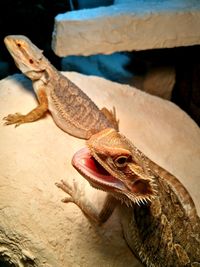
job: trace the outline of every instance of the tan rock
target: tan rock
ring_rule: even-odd
[[[71,182],[75,178],[86,193],[86,197],[92,201],[99,208],[106,194],[91,188],[88,184],[71,166],[71,159],[74,152],[84,146],[84,142],[65,133],[56,126],[50,115],[39,121],[15,128],[11,126],[3,126],[2,118],[10,113],[18,112],[25,113],[31,110],[36,104],[36,100],[31,90],[31,83],[21,75],[14,75],[0,82],[0,216],[0,254],[17,266],[73,267],[84,266],[88,267],[97,266],[121,267],[125,266],[136,267],[141,266],[128,248],[123,238],[118,218],[115,212],[112,217],[102,228],[91,225],[79,209],[73,204],[64,204],[60,201],[65,195],[53,184],[62,178]],[[200,211],[200,198],[199,194],[200,182],[200,131],[196,124],[182,111],[176,106],[169,102],[142,92],[132,87],[119,84],[95,77],[89,77],[75,73],[65,73],[68,77],[85,91],[100,107],[105,106],[109,108],[116,107],[118,116],[120,120],[120,128],[123,133],[132,140],[134,144],[153,160],[180,178],[191,194],[196,204],[198,211]]]

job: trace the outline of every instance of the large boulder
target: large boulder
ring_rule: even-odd
[[[131,252],[123,238],[117,212],[115,212],[106,224],[101,227],[92,226],[87,219],[74,204],[65,204],[60,201],[66,195],[54,185],[61,178],[70,182],[75,178],[85,193],[85,197],[92,201],[97,208],[101,207],[105,194],[90,187],[88,183],[79,175],[71,165],[72,155],[79,149],[84,146],[85,142],[67,134],[56,126],[50,114],[37,122],[25,124],[18,127],[10,126],[4,126],[2,120],[7,114],[17,112],[26,113],[36,106],[37,102],[32,90],[31,82],[22,75],[13,75],[0,82],[0,218],[0,253],[3,258],[16,266],[64,267],[70,266],[74,267],[83,266],[137,267],[142,266]],[[200,184],[200,130],[190,117],[171,102],[159,98],[140,91],[132,87],[111,82],[101,78],[84,76],[77,73],[65,73],[68,77],[90,96],[99,107],[105,106],[110,109],[115,106],[120,123],[120,131],[133,141],[135,145],[153,160],[178,177],[186,187],[195,201],[199,213],[200,210],[200,196],[199,192]]]

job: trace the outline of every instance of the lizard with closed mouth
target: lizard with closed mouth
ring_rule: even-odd
[[[188,192],[178,179],[159,166],[148,158],[128,140],[125,136],[113,129],[108,128],[94,135],[86,142],[87,146],[74,154],[72,164],[85,179],[94,187],[108,193],[102,209],[99,213],[95,210],[92,204],[80,197],[81,192],[75,182],[71,185],[63,180],[55,184],[69,195],[62,201],[75,203],[91,221],[97,224],[102,224],[109,218],[116,206],[118,206],[122,226],[125,239],[130,248],[139,259],[148,267],[179,267],[188,266],[195,267],[200,266],[200,219],[197,213],[193,200]]]
[[[111,112],[104,108],[101,111],[88,96],[77,86],[66,77],[59,72],[48,60],[43,54],[43,52],[30,41],[26,36],[20,35],[9,35],[4,38],[5,45],[12,56],[17,66],[21,71],[25,75],[32,80],[33,87],[39,101],[39,105],[34,109],[25,115],[19,114],[21,113],[10,114],[4,118],[6,125],[14,124],[18,126],[23,123],[32,122],[42,118],[49,110],[55,122],[60,128],[70,134],[79,138],[88,139],[91,135],[100,131],[108,127],[118,129],[118,122],[116,118],[115,111]]]

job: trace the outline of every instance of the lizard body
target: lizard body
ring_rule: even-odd
[[[19,124],[35,121],[39,119],[49,110],[52,115],[55,122],[61,129],[76,137],[87,139],[93,134],[99,132],[99,131],[108,127],[112,127],[117,128],[117,122],[113,114],[106,109],[105,108],[100,111],[90,98],[77,86],[57,70],[44,56],[41,50],[32,43],[27,37],[19,35],[12,35],[5,37],[4,41],[7,48],[21,72],[31,79],[33,87],[38,99],[39,103],[38,107],[37,107],[26,115],[22,115],[18,113],[14,114],[11,114],[4,118],[7,125],[12,124],[21,125]]]
[[[77,152],[72,159],[72,164],[84,178],[86,178],[93,187],[106,191],[108,194],[100,214],[92,208],[92,204],[85,204],[83,200],[78,198],[80,196],[76,186],[72,187],[66,182],[57,183],[57,186],[69,194],[70,196],[62,201],[66,202],[73,202],[78,205],[89,219],[99,224],[105,222],[109,217],[116,206],[118,206],[122,226],[125,239],[130,248],[139,259],[148,267],[179,267],[188,266],[195,267],[200,266],[200,219],[197,213],[193,200],[187,191],[177,178],[153,162],[148,158],[139,150],[124,136],[113,129],[105,129],[91,137],[87,142],[87,147]]]

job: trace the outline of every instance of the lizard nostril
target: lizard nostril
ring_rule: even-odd
[[[29,60],[30,64],[33,64],[34,63],[32,59]]]
[[[21,44],[19,43],[16,44],[18,45],[16,46],[21,47]]]

